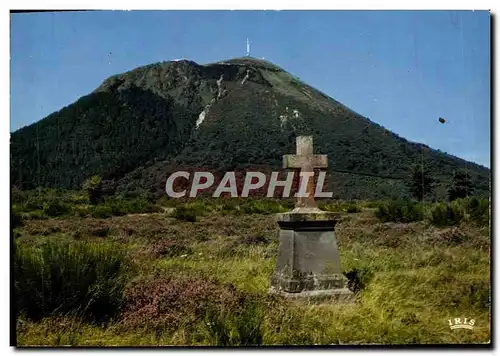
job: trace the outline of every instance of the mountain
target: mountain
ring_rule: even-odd
[[[38,186],[76,188],[88,177],[96,174],[113,183],[119,193],[147,192],[162,194],[168,174],[179,169],[210,169],[219,172],[257,168],[270,171],[281,167],[282,155],[295,152],[295,136],[300,135],[314,135],[314,151],[329,156],[328,183],[338,198],[367,199],[408,194],[404,181],[414,164],[422,165],[438,183],[434,193],[439,199],[445,196],[455,171],[466,168],[477,194],[489,195],[490,170],[486,168],[414,142],[410,142],[362,116],[268,61],[245,57],[203,65],[187,60],[168,61],[144,66],[106,79],[95,91],[38,122],[18,130],[11,135],[11,183],[24,189]]]

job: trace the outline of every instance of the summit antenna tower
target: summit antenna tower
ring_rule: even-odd
[[[250,55],[250,43],[248,38],[247,37],[246,44],[246,56],[249,57]]]

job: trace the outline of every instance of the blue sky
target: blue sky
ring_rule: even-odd
[[[11,14],[11,131],[39,120],[93,91],[107,77],[150,63],[180,58],[188,58],[201,64],[245,55],[246,37],[251,38],[251,56],[269,60],[368,118],[406,138],[489,167],[490,163],[490,14],[484,11],[202,11],[106,11],[95,12]],[[438,117],[446,118],[446,124],[439,124]]]

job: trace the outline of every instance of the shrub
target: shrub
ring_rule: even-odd
[[[466,197],[474,192],[474,188],[470,176],[467,171],[460,170],[455,172],[453,178],[452,186],[448,189],[448,196],[450,201],[453,201],[457,199]]]
[[[224,212],[239,213],[240,211],[240,206],[236,200],[234,199],[224,199],[221,204],[220,209]]]
[[[333,212],[341,212],[354,213],[361,212],[361,208],[359,207],[358,203],[354,202],[337,201],[325,200],[321,201],[321,199],[318,203],[318,207],[323,210]]]
[[[418,200],[424,200],[425,195],[432,195],[435,185],[435,180],[430,174],[430,170],[428,167],[424,167],[420,165],[414,165],[411,169],[409,176],[407,178],[406,183],[410,190],[413,197]]]
[[[346,212],[349,213],[357,213],[361,212],[361,209],[355,204],[351,204],[346,207]]]
[[[397,201],[391,201],[386,203],[379,205],[375,213],[375,215],[380,221],[385,222],[397,222],[406,223],[423,220],[423,209],[421,205],[413,202]]]
[[[88,211],[87,211],[90,216],[96,218],[108,218],[113,216],[120,215],[118,211],[113,209],[113,207],[106,205],[94,205],[89,207]]]
[[[198,209],[192,207],[186,206],[180,206],[176,208],[175,209],[172,215],[172,217],[173,217],[178,220],[182,220],[192,222],[196,222],[197,216],[199,214]]]
[[[23,213],[21,215],[22,219],[25,220],[45,220],[49,218],[40,210],[38,211],[34,211]]]
[[[103,193],[102,190],[102,179],[99,175],[95,175],[85,180],[82,186],[83,190],[87,191],[89,201],[93,204],[97,204],[102,198]]]
[[[241,294],[231,285],[222,285],[204,278],[196,278],[178,277],[174,279],[170,276],[156,278],[151,276],[134,281],[125,289],[123,307],[120,317],[121,325],[128,329],[137,328],[159,332],[166,330],[174,330],[183,325],[190,325],[203,320],[208,310],[219,310],[223,308],[230,310],[237,308],[240,302]]]
[[[71,210],[70,206],[66,204],[56,200],[52,200],[43,203],[43,208],[42,210],[45,215],[50,217],[54,217],[61,216],[66,214]]]
[[[446,226],[455,225],[459,223],[464,217],[463,211],[459,204],[455,204],[437,203],[430,209],[430,221],[433,225],[440,226]]]
[[[23,314],[29,318],[38,319],[48,316],[72,315],[100,321],[112,317],[119,308],[124,286],[124,253],[110,245],[96,244],[79,242],[69,243],[49,239],[46,244],[39,247],[27,246],[17,243],[15,249],[13,266],[15,278],[15,297],[18,315]]]
[[[490,203],[488,199],[480,199],[476,197],[472,197],[466,201],[466,211],[469,215],[470,219],[482,225],[488,225],[490,220]]]
[[[88,207],[87,209],[75,208],[76,213],[81,216],[89,215],[96,218],[106,218],[114,216],[121,216],[129,214],[150,213],[159,212],[163,209],[146,199],[142,198],[131,199],[115,198],[109,198],[99,204],[96,204]]]
[[[283,208],[287,210],[291,210],[295,208],[295,200],[291,199],[282,199],[284,200],[280,200],[280,203]]]
[[[331,212],[343,212],[344,210],[344,205],[340,203],[323,203],[319,204],[320,209]]]
[[[70,197],[72,198],[70,199],[73,204],[87,204],[90,202],[88,196],[77,193],[76,193]]]
[[[37,210],[41,210],[43,207],[43,202],[38,195],[33,192],[21,191],[13,188],[11,198],[11,204],[19,206],[21,211],[26,212]]]
[[[371,201],[364,203],[364,206],[367,208],[378,208],[381,204],[380,202],[376,201]]]

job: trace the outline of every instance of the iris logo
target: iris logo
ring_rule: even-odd
[[[450,327],[450,329],[454,330],[455,329],[467,329],[472,330],[474,326],[475,322],[475,320],[473,319],[463,318],[453,318],[455,319],[450,319],[448,320]]]

